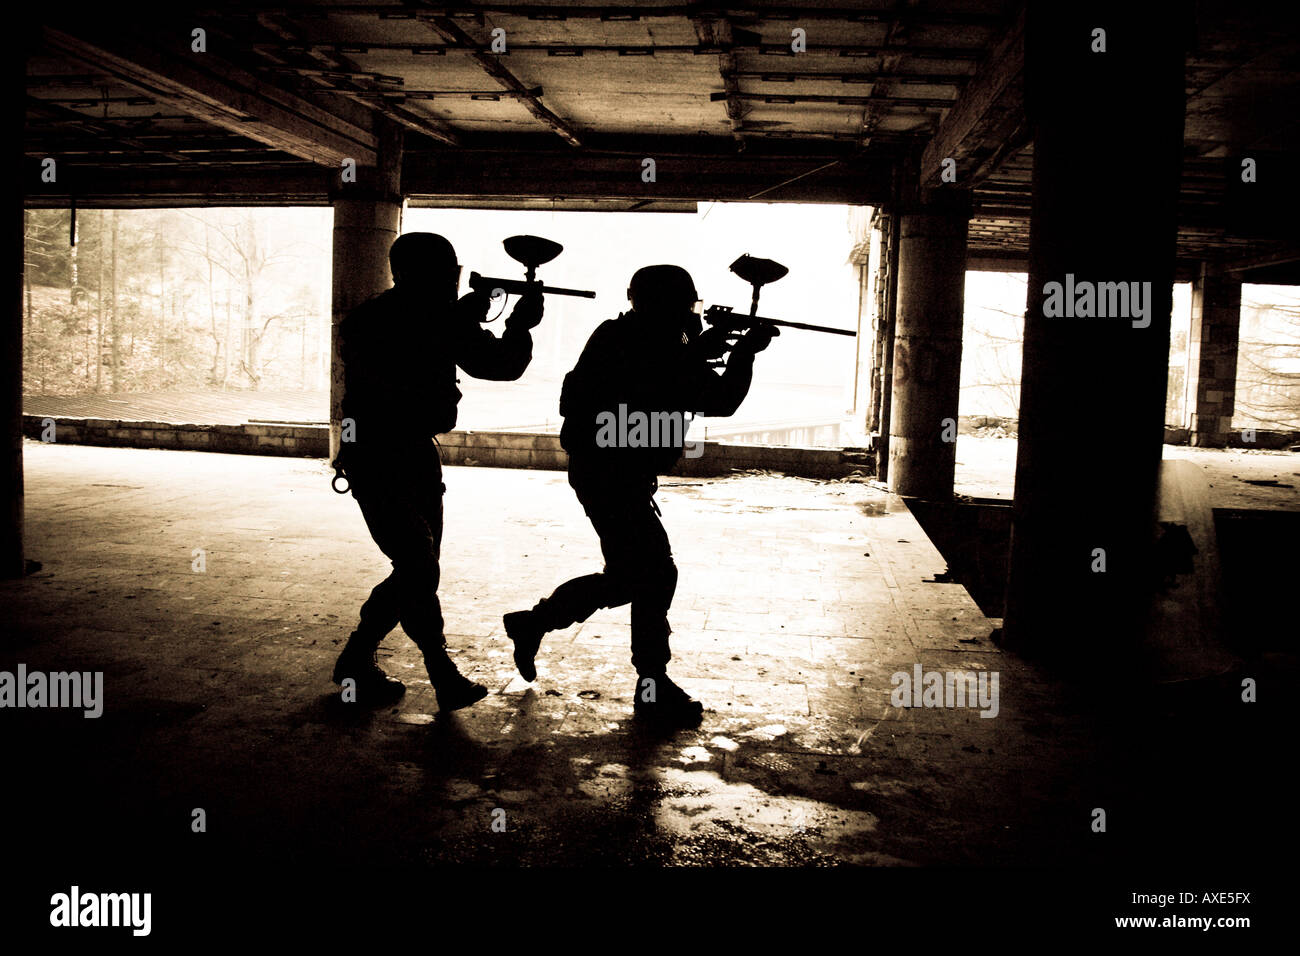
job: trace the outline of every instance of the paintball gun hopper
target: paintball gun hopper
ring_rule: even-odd
[[[732,272],[751,285],[753,291],[748,315],[735,312],[731,306],[711,305],[704,313],[703,319],[712,326],[722,328],[739,335],[757,324],[768,323],[780,327],[851,336],[856,336],[856,331],[769,318],[756,315],[757,307],[762,286],[780,279],[788,274],[788,268],[782,264],[770,259],[754,257],[746,254],[735,260],[729,267]]]
[[[787,267],[773,260],[755,257],[745,254],[740,257],[729,266],[730,270],[744,281],[754,286],[756,290],[769,283],[783,278],[789,271]]]
[[[553,241],[534,236],[521,235],[507,238],[503,242],[506,252],[512,258],[526,266],[528,278],[530,282],[535,276],[536,267],[551,261],[563,251],[563,246]]]

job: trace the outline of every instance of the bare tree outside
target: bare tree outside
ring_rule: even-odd
[[[1300,299],[1293,287],[1244,284],[1242,288],[1241,325],[1238,353],[1234,426],[1273,429],[1300,429],[1300,342]]]
[[[319,266],[328,236],[328,210],[205,209],[201,210],[99,210],[78,212],[75,247],[68,210],[30,210],[26,216],[25,323],[25,388],[28,394],[57,395],[183,390],[323,389],[329,345],[328,287],[322,283]]]

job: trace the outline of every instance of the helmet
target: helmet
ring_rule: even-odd
[[[698,297],[692,278],[684,268],[674,265],[661,264],[641,268],[632,276],[628,290],[628,297],[635,311],[646,312],[691,310]]]
[[[422,283],[439,283],[457,279],[459,275],[459,266],[454,248],[449,241],[440,235],[426,232],[414,232],[401,235],[393,242],[389,252],[390,267],[395,282],[416,278]]]

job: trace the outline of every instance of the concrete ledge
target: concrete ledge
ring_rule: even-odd
[[[297,426],[181,424],[158,422],[55,418],[54,441],[78,444],[149,448],[178,448],[240,454],[266,454],[324,458],[328,453],[329,434],[326,426],[307,427]],[[46,416],[23,415],[23,434],[32,439],[43,440]]]
[[[149,448],[177,448],[229,453],[327,458],[329,433],[328,426],[282,426],[261,424],[207,425],[55,418],[55,442]],[[671,474],[694,477],[723,476],[738,470],[763,470],[810,478],[835,479],[855,473],[875,474],[875,457],[872,451],[853,448],[810,448],[704,442],[701,456],[682,459]],[[504,432],[456,431],[438,437],[444,464],[457,465],[566,470],[567,457],[556,434]],[[24,436],[42,441],[45,417],[23,416]]]
[[[1242,428],[1206,434],[1195,434],[1192,429],[1169,426],[1165,426],[1164,437],[1165,444],[1205,447],[1278,450],[1292,447],[1300,442],[1300,431],[1256,429],[1253,443],[1244,441]]]
[[[722,476],[736,470],[765,470],[803,477],[829,479],[844,477],[856,471],[867,474],[875,474],[875,456],[857,449],[823,448],[802,448],[790,446],[765,446],[704,442],[702,453],[696,458],[682,458],[671,474],[692,477]]]

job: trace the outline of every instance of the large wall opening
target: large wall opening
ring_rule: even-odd
[[[1300,430],[1300,295],[1293,286],[1242,284],[1241,321],[1238,347],[1234,428]]]
[[[27,213],[24,385],[26,414],[225,423],[259,420],[325,422],[328,418],[331,211],[322,207],[78,211],[74,246],[69,210],[32,210]],[[460,428],[557,432],[559,387],[595,326],[627,309],[626,288],[633,271],[644,265],[671,261],[690,270],[703,301],[748,309],[749,287],[727,269],[742,252],[776,259],[789,267],[790,275],[762,292],[762,315],[855,330],[859,305],[858,279],[848,259],[852,243],[847,205],[706,203],[693,212],[635,213],[407,208],[402,230],[440,232],[454,243],[464,268],[464,292],[470,271],[522,279],[522,269],[501,247],[503,237],[521,233],[547,236],[565,245],[565,253],[539,271],[548,284],[597,291],[597,299],[548,297],[546,319],[536,332],[535,361],[519,383],[476,382],[464,392]],[[855,339],[788,329],[759,360],[752,391],[736,417],[698,421],[691,434],[726,442],[839,446],[852,434]]]

